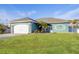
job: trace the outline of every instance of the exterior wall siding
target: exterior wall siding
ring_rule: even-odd
[[[71,28],[69,28],[69,24],[65,23],[51,23],[53,24],[49,24],[51,25],[51,29],[49,29],[51,33],[52,32],[70,32],[75,31],[73,32],[78,32],[78,30],[76,29],[71,30],[73,29]],[[38,27],[35,23],[14,23],[16,24],[11,24],[11,33],[14,33],[14,26],[19,25],[17,24],[22,24],[29,25],[29,33],[31,33],[35,31]]]
[[[51,24],[52,26],[52,30],[50,31],[55,32],[69,32],[69,29],[68,24],[62,23],[59,23],[55,24]]]
[[[31,27],[32,25],[32,32],[33,32],[38,28],[36,24],[34,23],[32,23]]]

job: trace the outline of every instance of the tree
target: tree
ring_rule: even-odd
[[[1,24],[0,25],[0,34],[4,33],[5,29],[6,31],[5,25]]]
[[[48,24],[42,21],[37,22],[39,23],[39,26],[41,30],[41,32],[46,32],[47,27],[48,29]]]

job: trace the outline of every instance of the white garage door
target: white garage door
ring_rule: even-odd
[[[27,24],[18,24],[14,26],[14,33],[21,34],[25,34],[29,33],[29,25]]]

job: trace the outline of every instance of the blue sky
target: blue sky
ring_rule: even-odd
[[[6,23],[12,20],[20,18],[29,17],[35,19],[45,17],[47,17],[60,18],[69,20],[70,19],[79,19],[79,5],[77,4],[0,4],[0,23]]]

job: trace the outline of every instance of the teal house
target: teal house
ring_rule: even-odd
[[[39,18],[41,19],[37,19],[37,21],[42,21],[50,25],[49,26],[48,32],[69,32],[69,22],[67,20],[54,18]]]
[[[40,18],[35,20],[27,17],[28,18],[24,18],[11,21],[10,25],[11,29],[11,33],[18,34],[25,34],[37,32],[39,30],[40,30],[44,29],[45,31],[43,32],[47,33],[60,32],[72,32],[72,27],[71,29],[70,24],[67,20],[55,18]],[[40,23],[41,21],[47,24],[49,26],[47,28],[43,28]],[[75,31],[75,30],[74,29],[74,31]]]

